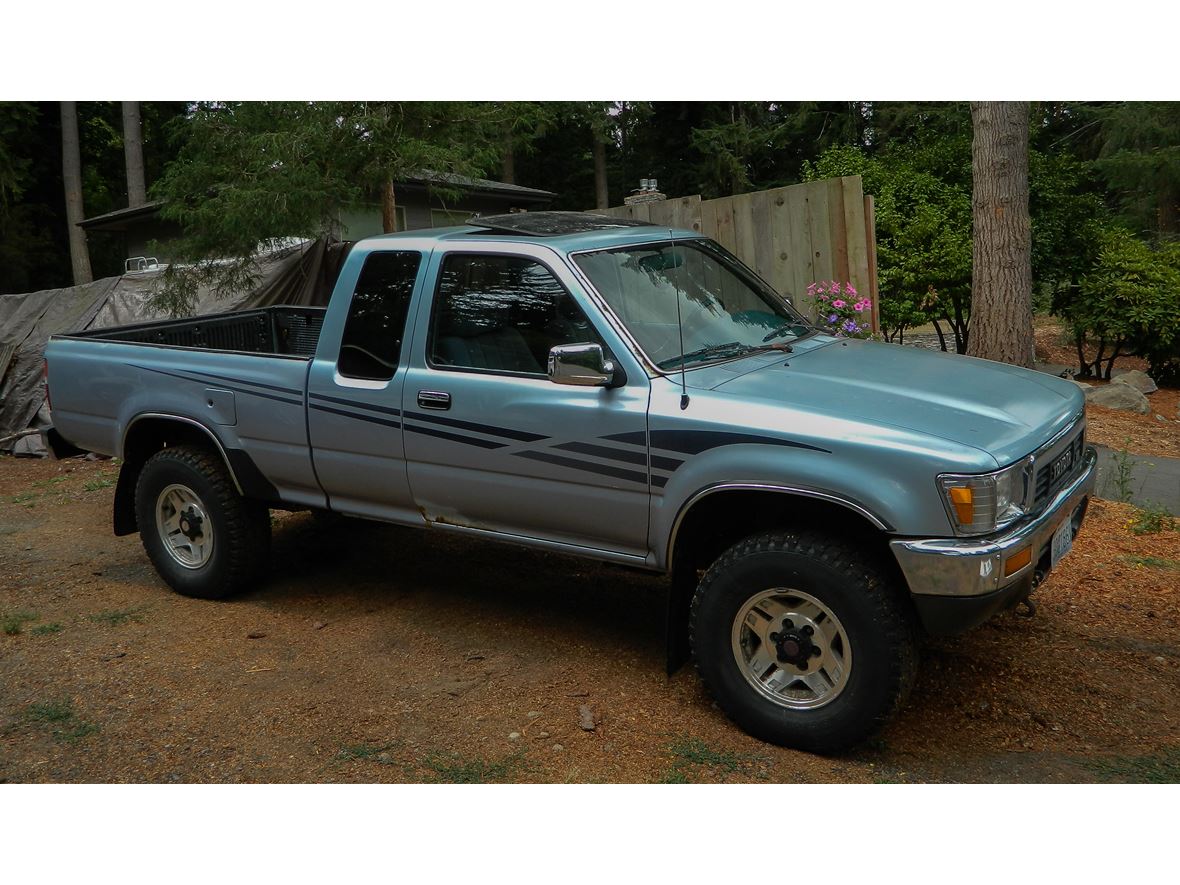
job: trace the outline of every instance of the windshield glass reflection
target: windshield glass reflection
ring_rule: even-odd
[[[811,326],[780,297],[741,273],[735,259],[708,241],[672,241],[578,255],[573,259],[654,363],[661,368],[670,369],[776,347],[813,330]]]

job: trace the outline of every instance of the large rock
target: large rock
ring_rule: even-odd
[[[1137,370],[1131,370],[1123,372],[1112,378],[1112,383],[1129,385],[1143,394],[1151,394],[1159,389],[1152,378],[1144,372]]]
[[[1112,383],[1106,386],[1090,388],[1084,391],[1086,402],[1092,404],[1115,410],[1133,411],[1139,414],[1149,414],[1151,410],[1146,396],[1130,385]]]

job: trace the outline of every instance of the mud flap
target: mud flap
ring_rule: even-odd
[[[135,507],[135,493],[137,481],[143,462],[124,462],[120,468],[114,496],[113,511],[113,528],[115,536],[123,536],[136,533],[138,529]]]
[[[673,568],[666,610],[666,670],[669,678],[691,658],[691,648],[689,640],[689,623],[692,599],[697,585],[697,578],[694,568],[681,564]]]

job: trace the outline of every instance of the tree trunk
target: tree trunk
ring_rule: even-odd
[[[972,102],[973,242],[972,305],[968,354],[1031,368],[1034,355],[1031,291],[1032,287],[1028,171],[1029,105],[1025,102]]]
[[[136,208],[147,203],[143,150],[142,128],[139,102],[122,102],[123,128],[128,200],[128,208]]]
[[[1180,205],[1180,194],[1170,186],[1165,185],[1160,188],[1158,195],[1158,202],[1157,217],[1158,229],[1161,234],[1170,235],[1177,232],[1179,218],[1177,210]]]
[[[81,166],[76,103],[62,101],[60,105],[61,113],[63,161],[63,179],[70,251],[74,285],[92,282],[93,278],[88,250],[86,232],[77,225],[84,219],[81,174]]]
[[[601,209],[609,208],[609,202],[606,160],[606,144],[595,134],[593,140],[593,157],[595,181],[596,208]]]
[[[940,347],[943,352],[947,352],[948,350],[945,336],[938,321],[934,319],[933,324],[940,343]]]
[[[1079,364],[1079,377],[1083,378],[1090,377],[1090,369],[1089,364],[1085,357],[1083,346],[1084,341],[1083,336],[1079,333],[1075,333],[1075,341]]]
[[[382,212],[383,231],[386,233],[392,233],[397,232],[396,203],[393,181],[387,181],[383,189]]]

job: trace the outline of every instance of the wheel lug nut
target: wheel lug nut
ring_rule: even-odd
[[[806,662],[801,662],[796,665],[800,671],[804,671],[807,669],[808,665]]]
[[[810,625],[805,625],[801,631],[805,636],[809,636],[813,635],[813,629]]]
[[[779,638],[779,634],[776,632],[771,632],[768,637],[771,642],[777,642]]]
[[[784,618],[783,623],[783,629],[793,629],[794,625],[792,621],[788,618]]]
[[[811,657],[817,657],[821,656],[822,652],[820,648],[816,646],[813,646],[811,652]]]

